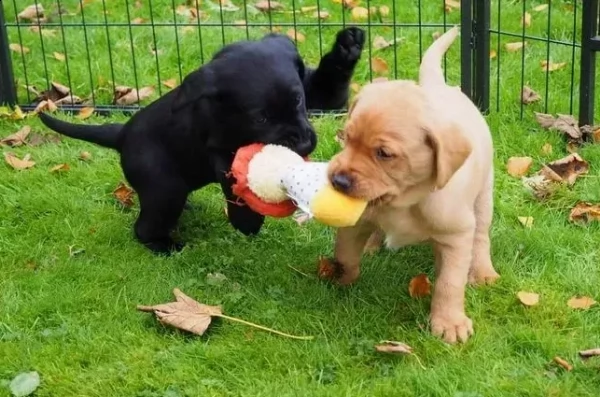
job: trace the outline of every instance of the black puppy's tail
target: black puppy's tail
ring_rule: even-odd
[[[89,125],[82,125],[70,123],[57,119],[45,113],[39,113],[39,117],[45,125],[54,131],[67,136],[77,139],[97,144],[112,149],[119,150],[119,139],[123,124]]]

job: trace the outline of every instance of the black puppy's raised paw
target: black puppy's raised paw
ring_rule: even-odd
[[[185,244],[176,242],[169,238],[170,239],[162,239],[143,243],[146,247],[152,251],[155,255],[169,256],[175,253],[179,252],[184,248]]]
[[[357,27],[349,27],[338,32],[334,46],[333,51],[339,66],[353,68],[360,58],[365,41],[365,32],[361,29]]]
[[[258,234],[264,222],[264,216],[253,211],[248,207],[244,205],[239,205],[234,203],[228,202],[228,217],[231,225],[237,230],[246,236],[250,236]]]

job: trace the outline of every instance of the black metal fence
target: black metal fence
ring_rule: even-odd
[[[253,1],[231,0],[37,0],[41,7],[24,0],[2,0],[0,10],[0,102],[32,110],[42,98],[53,96],[66,111],[92,107],[96,112],[133,111],[178,84],[184,75],[207,61],[218,48],[236,40],[257,38],[270,31],[280,31],[294,38],[305,60],[314,65],[331,44],[337,30],[346,25],[360,26],[367,30],[369,43],[354,77],[359,85],[376,77],[414,78],[423,51],[440,32],[456,23],[462,26],[461,45],[451,48],[445,62],[448,81],[459,85],[485,111],[525,112],[524,85],[539,93],[539,101],[531,106],[536,110],[546,112],[578,113],[581,124],[592,124],[595,111],[594,89],[597,73],[595,59],[600,44],[598,0],[559,0],[554,2],[537,0],[429,0],[273,0]]]

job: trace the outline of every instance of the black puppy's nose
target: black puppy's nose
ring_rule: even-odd
[[[337,174],[333,174],[331,178],[331,182],[334,188],[342,192],[348,192],[352,186],[352,181],[350,177],[346,174],[342,173],[335,173]]]
[[[313,152],[316,146],[316,140],[310,139],[309,140],[305,140],[300,143],[296,145],[295,149],[296,153],[303,157],[307,156]]]

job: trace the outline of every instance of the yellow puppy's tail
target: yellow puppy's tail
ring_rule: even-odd
[[[441,65],[443,56],[459,34],[459,30],[458,26],[455,26],[436,39],[432,44],[425,52],[422,59],[419,72],[419,85],[424,86],[429,84],[438,85],[445,84],[444,74]]]

